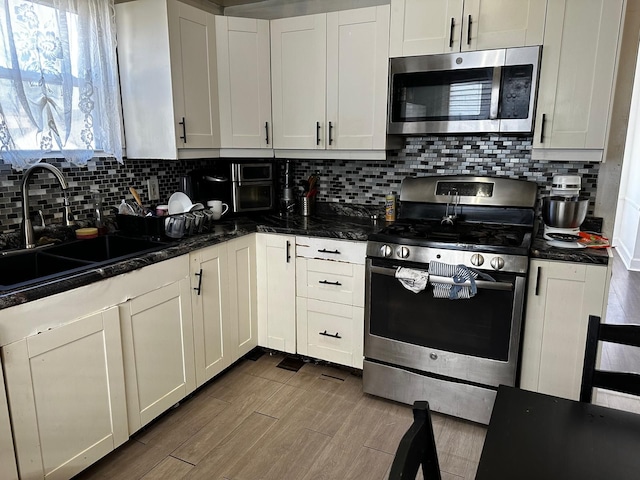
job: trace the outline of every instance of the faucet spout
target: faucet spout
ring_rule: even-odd
[[[43,170],[53,174],[63,191],[64,197],[64,223],[67,227],[73,224],[73,219],[71,214],[66,190],[67,191],[69,187],[66,179],[61,171],[53,165],[45,163],[37,163],[29,168],[23,175],[21,186],[22,202],[22,212],[23,216],[22,225],[22,233],[25,248],[31,248],[35,247],[35,236],[33,227],[29,213],[29,181],[33,175],[38,170]]]

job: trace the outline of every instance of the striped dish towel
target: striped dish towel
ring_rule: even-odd
[[[431,261],[429,264],[428,274],[432,276],[446,277],[453,278],[455,283],[461,283],[470,282],[470,286],[453,285],[449,284],[439,283],[431,281],[433,288],[433,294],[434,298],[462,299],[468,299],[474,296],[477,292],[477,288],[474,281],[478,277],[478,273],[463,265],[453,265],[435,261]]]

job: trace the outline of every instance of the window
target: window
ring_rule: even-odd
[[[121,125],[115,47],[115,29],[113,0],[0,0],[0,154],[5,162],[21,170],[47,156],[58,154],[76,165],[84,164],[97,154],[114,156],[122,162]]]

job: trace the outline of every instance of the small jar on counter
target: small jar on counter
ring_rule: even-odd
[[[397,209],[395,192],[391,192],[385,196],[385,221],[392,222],[396,220],[396,209]]]

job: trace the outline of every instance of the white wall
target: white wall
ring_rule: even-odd
[[[628,269],[640,271],[640,61],[636,61],[635,75],[623,161],[614,232],[613,243]]]

